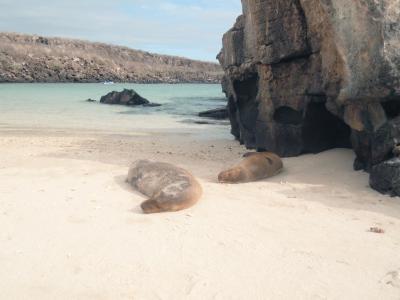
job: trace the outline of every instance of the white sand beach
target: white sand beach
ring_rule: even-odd
[[[353,154],[351,150],[337,149],[318,154],[284,159],[285,171],[275,177],[261,182],[236,185],[223,185],[216,182],[218,172],[238,161],[246,150],[233,140],[199,140],[190,135],[156,134],[121,135],[104,133],[52,130],[30,130],[2,128],[0,134],[0,299],[382,299],[400,299],[400,199],[381,195],[369,188],[367,173],[352,171]],[[141,213],[139,205],[146,198],[130,188],[124,181],[130,162],[140,158],[146,158],[174,163],[191,171],[203,185],[204,195],[196,206],[182,212],[147,215]],[[370,227],[383,228],[384,234],[369,232]]]

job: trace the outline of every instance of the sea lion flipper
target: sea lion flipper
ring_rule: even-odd
[[[161,207],[158,204],[157,200],[151,198],[141,203],[141,207],[143,212],[146,214],[162,212],[163,211]]]

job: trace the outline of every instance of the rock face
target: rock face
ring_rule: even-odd
[[[136,91],[132,90],[125,89],[121,92],[113,91],[104,96],[101,97],[100,102],[106,104],[134,106],[140,105],[152,107],[150,106],[160,106],[160,104],[155,103],[151,103],[146,99],[140,96]]]
[[[294,156],[309,152],[317,152],[336,147],[352,147],[357,154],[356,167],[370,170],[374,166],[392,157],[392,150],[400,141],[400,124],[397,118],[400,114],[400,0],[274,0],[266,1],[242,0],[243,15],[238,18],[233,28],[223,36],[223,48],[218,58],[225,71],[223,88],[229,99],[229,112],[233,135],[248,147],[275,152],[282,156]]]
[[[370,178],[370,184],[373,188],[382,193],[388,194],[393,196],[400,195],[400,158],[394,158],[389,160],[388,160],[381,163],[372,167]]]

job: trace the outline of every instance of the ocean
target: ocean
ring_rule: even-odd
[[[197,117],[198,112],[220,107],[226,105],[226,99],[221,90],[221,86],[216,84],[122,84],[106,85],[98,83],[84,84],[70,84],[49,83],[45,84],[0,84],[0,128],[21,128],[38,129],[42,128],[109,131],[122,133],[147,131],[200,132],[207,135],[229,135],[229,126],[228,121],[217,121]],[[113,91],[121,91],[125,88],[135,90],[143,97],[152,102],[163,104],[159,107],[132,107],[86,102],[88,98],[99,100],[101,96]],[[197,122],[203,123],[203,120],[212,124],[198,124]]]

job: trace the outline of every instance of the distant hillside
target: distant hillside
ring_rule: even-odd
[[[220,82],[222,75],[222,70],[219,65],[212,63],[197,61],[179,57],[154,54],[142,51],[135,50],[124,47],[84,41],[60,38],[51,38],[10,33],[0,33],[0,82],[100,82],[108,80],[119,82],[157,83],[184,83],[188,82],[215,83]]]

